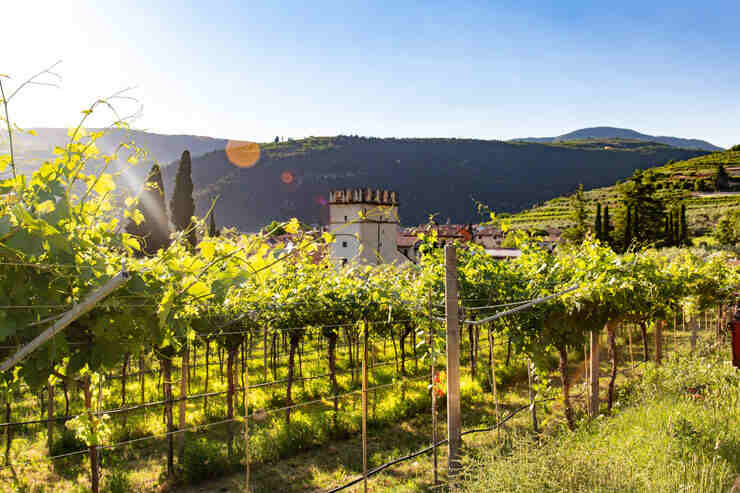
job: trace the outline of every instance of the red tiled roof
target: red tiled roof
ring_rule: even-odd
[[[415,235],[402,234],[398,235],[397,242],[397,247],[412,247],[421,240]]]

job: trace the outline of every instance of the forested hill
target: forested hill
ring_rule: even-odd
[[[204,214],[214,196],[220,196],[216,211],[217,223],[252,232],[272,220],[295,216],[308,223],[324,222],[327,217],[326,201],[329,189],[364,186],[393,189],[400,193],[400,216],[403,224],[425,223],[431,213],[438,213],[437,220],[461,223],[480,219],[473,200],[483,202],[495,210],[515,212],[560,195],[569,193],[581,182],[586,189],[609,185],[632,174],[636,170],[702,155],[705,151],[681,149],[660,144],[626,140],[617,140],[548,144],[459,139],[387,139],[339,136],[314,138],[261,145],[261,159],[251,168],[237,168],[230,163],[224,151],[215,151],[193,159],[193,172],[198,214]],[[169,197],[176,166],[166,166],[165,181]]]
[[[655,142],[672,146],[690,149],[698,149],[712,151],[721,151],[721,148],[704,140],[683,138],[667,136],[655,136],[643,134],[634,130],[621,128],[609,127],[591,127],[577,130],[555,137],[532,137],[513,140],[524,142],[550,143],[581,140],[626,139],[650,142]]]

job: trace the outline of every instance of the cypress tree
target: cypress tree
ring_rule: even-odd
[[[193,248],[197,243],[195,231],[192,222],[192,217],[195,211],[195,206],[193,198],[193,186],[191,172],[191,159],[189,151],[185,150],[182,155],[175,178],[175,185],[173,194],[170,204],[170,208],[172,216],[172,220],[177,231],[188,231],[187,238]]]
[[[729,190],[730,177],[725,168],[723,164],[719,164],[715,180],[715,189],[718,191],[725,191]]]
[[[664,225],[665,233],[665,246],[671,246],[672,244],[672,237],[671,224],[670,213],[665,214],[665,227]]]
[[[220,234],[216,226],[214,215],[215,210],[211,210],[209,221],[208,236],[211,237],[218,237]]]
[[[157,250],[167,248],[170,242],[169,233],[169,226],[165,202],[164,189],[160,167],[156,163],[151,169],[140,195],[138,208],[145,219],[138,224],[131,218],[125,227],[126,232],[138,238],[142,245],[142,253],[148,255],[155,255]]]
[[[679,244],[679,227],[680,229],[679,223],[678,210],[675,209],[671,211],[672,229],[672,242],[674,246]]]
[[[595,219],[594,230],[596,239],[603,240],[602,233],[603,233],[602,228],[601,205],[602,204],[598,203],[597,204]]]
[[[628,204],[626,211],[626,218],[624,232],[624,251],[628,250],[632,242],[632,227],[631,212],[631,208]]]
[[[604,206],[603,215],[602,227],[603,227],[602,237],[605,242],[609,244],[611,243],[610,233],[611,233],[610,217],[609,212],[609,208],[608,204]]]
[[[681,211],[680,224],[681,230],[680,243],[683,245],[690,245],[689,239],[689,235],[686,217],[686,208],[685,204],[681,204]]]

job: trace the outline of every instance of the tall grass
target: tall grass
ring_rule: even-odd
[[[726,493],[740,472],[740,385],[737,371],[729,365],[727,354],[706,352],[693,358],[672,359],[663,367],[647,366],[643,378],[621,393],[622,411],[614,417],[603,417],[591,422],[585,422],[574,432],[564,432],[542,443],[532,436],[517,434],[492,447],[477,451],[468,464],[462,491],[469,492],[637,492],[671,492]]]

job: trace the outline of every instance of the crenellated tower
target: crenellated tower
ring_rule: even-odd
[[[331,246],[331,255],[340,265],[353,260],[371,264],[403,262],[404,257],[397,251],[397,240],[400,224],[398,212],[398,197],[396,192],[388,190],[365,188],[351,188],[347,189],[337,189],[329,191],[329,209],[330,231],[336,237]]]

